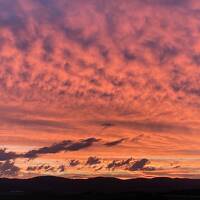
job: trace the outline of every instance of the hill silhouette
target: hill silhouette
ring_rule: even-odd
[[[47,196],[51,199],[110,199],[133,199],[137,197],[141,199],[161,199],[161,197],[164,199],[179,199],[180,196],[183,199],[194,199],[200,198],[200,180],[194,179],[181,179],[177,178],[173,179],[169,178],[156,178],[148,179],[142,178],[123,180],[115,178],[109,177],[100,177],[85,179],[69,179],[60,177],[46,176],[42,176],[29,179],[10,179],[4,178],[0,179],[0,197],[8,199],[17,199],[15,198],[25,199],[29,198],[30,199],[40,198],[42,199]]]

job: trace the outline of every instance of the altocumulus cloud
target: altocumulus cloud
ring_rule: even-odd
[[[0,66],[0,97],[1,103],[5,102],[10,109],[1,104],[0,109],[0,128],[16,129],[16,136],[19,142],[22,132],[27,136],[27,132],[45,132],[47,140],[50,133],[65,133],[72,130],[79,136],[85,133],[90,133],[94,130],[86,122],[82,127],[80,121],[89,120],[97,120],[95,128],[102,128],[101,133],[117,129],[118,133],[113,131],[113,138],[123,138],[123,128],[127,133],[138,132],[151,134],[155,140],[159,132],[165,137],[172,133],[177,137],[185,148],[184,152],[171,151],[171,155],[177,153],[188,154],[192,157],[199,152],[199,145],[198,134],[200,129],[199,122],[200,105],[199,100],[200,93],[199,86],[200,80],[199,37],[195,37],[199,26],[199,2],[195,0],[87,0],[63,0],[58,1],[54,0],[0,0]],[[77,141],[66,140],[58,143],[19,154],[4,149],[0,150],[0,161],[13,160],[17,158],[35,158],[45,154],[51,154],[63,151],[78,151],[93,146],[96,142],[94,138]],[[135,162],[131,161],[128,165],[121,161],[112,162],[110,166],[130,167],[130,170],[153,170],[153,168],[147,168],[146,160]],[[149,140],[131,146],[127,151],[128,155],[136,149],[141,148],[147,157],[151,146],[155,144]],[[122,144],[122,139],[105,142],[106,134],[102,134],[103,140],[102,147],[112,147]],[[176,142],[173,138],[169,139],[169,145],[162,145],[152,150],[151,154],[158,153]],[[196,147],[192,144],[192,149],[186,135],[194,140]],[[37,136],[33,140],[30,136],[30,142],[38,145]],[[132,142],[141,141],[142,135],[138,135]],[[12,129],[7,136],[13,139]],[[120,152],[112,151],[113,155],[117,156]],[[75,116],[80,116],[79,121],[75,122]],[[39,112],[46,108],[44,115]],[[5,139],[4,135],[0,135],[0,140],[2,144],[1,138]],[[32,109],[31,113],[24,108]],[[23,140],[24,146],[28,142]],[[121,145],[122,150],[127,147]],[[98,133],[93,136],[98,138]],[[10,146],[11,140],[7,139]],[[52,108],[53,113],[49,114]]]

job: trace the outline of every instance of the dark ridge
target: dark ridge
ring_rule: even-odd
[[[165,192],[187,190],[200,190],[200,179],[190,179],[168,178],[164,177],[160,178],[154,178],[150,179],[140,178],[123,180],[111,177],[98,177],[86,179],[69,179],[61,177],[47,176],[39,176],[41,177],[36,177],[28,179],[8,179],[4,178],[0,179],[0,192],[18,191],[29,192],[40,192],[47,191],[53,193],[69,193],[96,192],[112,193],[123,192],[138,192],[136,191],[145,192]]]
[[[186,179],[174,178],[174,179],[165,177],[148,179],[143,178],[131,179],[123,180],[111,177],[98,177],[86,179],[69,179],[61,177],[44,176],[27,179],[8,179],[4,178],[0,179],[0,199],[35,199],[44,199],[48,196],[48,199],[67,199],[71,200],[76,199],[141,199],[149,199],[147,200],[156,199],[194,199],[200,199],[200,179]]]

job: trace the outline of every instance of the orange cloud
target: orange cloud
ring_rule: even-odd
[[[91,147],[93,155],[91,155],[91,150],[85,149],[80,152],[68,152],[42,156],[36,159],[43,159],[47,164],[56,159],[61,162],[58,168],[63,175],[62,164],[69,157],[73,159],[85,159],[91,156],[113,159],[132,157],[154,159],[159,157],[162,161],[168,158],[175,159],[198,159],[200,140],[199,134],[200,130],[200,91],[199,87],[200,81],[199,16],[200,4],[193,0],[134,0],[112,0],[108,1],[86,0],[67,1],[45,0],[30,1],[20,0],[1,0],[0,5],[0,99],[0,145],[12,152],[23,153],[67,140],[76,140],[93,137],[114,145],[109,149],[100,144]],[[163,162],[161,166],[155,169],[159,172],[147,170],[142,172],[126,172],[128,176],[152,176],[161,175],[193,177],[198,176],[199,168],[193,164],[183,169],[178,168],[167,170]],[[26,171],[21,163],[24,158],[20,158],[15,161]],[[115,176],[119,175],[111,173],[123,174],[119,168],[119,172],[109,172]],[[96,172],[104,174],[102,166]],[[90,176],[90,167],[86,176]],[[73,168],[73,173],[80,173]],[[54,169],[50,172],[56,173]],[[191,173],[194,168],[194,174]]]

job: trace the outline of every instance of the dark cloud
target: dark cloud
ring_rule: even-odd
[[[114,94],[110,92],[102,92],[104,93],[100,93],[99,98],[106,100],[112,100],[114,96]]]
[[[180,53],[180,49],[179,51],[178,47],[171,45],[162,43],[159,38],[157,38],[153,40],[147,40],[143,42],[143,46],[151,50],[150,52],[153,54],[156,60],[159,64],[163,64],[169,61],[171,61]]]
[[[100,54],[105,61],[108,61],[109,59],[109,49],[103,45],[99,45],[98,48]]]
[[[0,3],[0,27],[5,27],[10,28],[13,32],[17,34],[20,30],[22,30],[26,29],[27,20],[28,19],[24,17],[23,14],[19,15],[19,12],[20,14],[22,10],[18,2],[19,1],[12,2],[14,1],[10,0],[5,1],[1,0]]]
[[[20,168],[16,166],[15,167],[15,163],[9,160],[8,160],[4,162],[1,162],[0,165],[0,177],[13,177],[17,176],[20,170]]]
[[[46,165],[42,168],[46,171],[54,171],[55,169],[55,167],[48,165]]]
[[[26,170],[29,171],[41,171],[50,172],[51,170],[51,172],[55,171],[55,167],[51,166],[47,164],[40,164],[42,165],[32,166],[28,166]],[[61,169],[60,166],[57,168],[57,172],[58,170],[60,172]]]
[[[148,164],[150,161],[147,159],[143,159],[139,160],[135,162],[128,168],[127,169],[131,171],[134,171],[143,170],[146,164]]]
[[[45,154],[58,153],[62,151],[79,151],[79,150],[87,148],[91,146],[95,143],[99,141],[99,139],[93,138],[86,138],[88,139],[83,139],[78,142],[76,142],[69,140],[63,141],[60,143],[54,144],[48,147],[43,147],[39,149],[35,150],[28,151],[28,152],[23,155],[23,157],[31,159],[38,157],[40,155]]]
[[[200,91],[199,87],[193,85],[193,83],[189,80],[181,80],[176,79],[172,80],[172,81],[170,85],[172,88],[174,92],[179,93],[177,92],[182,92],[188,95],[191,95],[199,97],[200,95]]]
[[[43,43],[43,48],[45,52],[45,53],[49,54],[53,54],[54,52],[54,45],[53,38],[49,37],[45,37],[47,38],[44,38]]]
[[[91,165],[89,166],[99,164],[101,163],[101,161],[99,158],[95,157],[92,157],[92,156],[88,158],[85,165]]]
[[[178,55],[179,51],[176,47],[170,46],[162,46],[164,47],[160,47],[158,56],[158,61],[159,59],[160,64],[162,64],[168,61],[171,61],[174,57]]]
[[[0,149],[0,161],[8,160],[12,159],[21,158],[27,158],[32,159],[36,158],[41,155],[48,154],[58,153],[62,151],[78,151],[83,149],[88,148],[94,144],[100,141],[100,139],[92,138],[88,138],[86,139],[82,139],[79,141],[78,142],[70,140],[66,140],[59,143],[54,144],[50,146],[44,147],[38,148],[40,149],[31,150],[22,154],[14,153],[16,152],[7,152],[6,149]],[[115,141],[106,143],[104,145],[110,147],[108,146],[113,146],[118,144],[124,141],[125,139]],[[77,160],[71,160],[69,163],[70,166],[75,166],[80,164],[81,163]],[[95,157],[89,157],[87,163],[87,164],[97,161],[97,158]]]
[[[94,33],[89,36],[86,37],[83,32],[83,29],[80,28],[74,29],[70,27],[64,27],[63,30],[64,35],[70,40],[74,41],[75,42],[81,46],[81,47],[86,48],[90,47],[91,45],[96,44],[97,38],[97,33]]]
[[[31,43],[28,39],[24,38],[20,38],[20,36],[17,40],[16,38],[15,46],[16,44],[16,48],[24,52],[28,52],[31,47],[31,44],[29,43]]]
[[[104,126],[102,127],[107,128],[115,126],[114,124],[108,122],[104,122],[100,124],[102,125],[100,126]]]
[[[15,159],[19,157],[20,157],[20,155],[14,152],[7,152],[5,148],[4,149],[0,149],[0,161],[10,160],[11,159]]]
[[[134,53],[127,49],[125,49],[124,51],[123,49],[123,53],[122,51],[124,59],[127,61],[132,61],[136,59],[136,55]]]
[[[67,149],[64,151],[76,151],[87,148],[91,146],[95,143],[100,141],[100,139],[93,138],[90,138],[86,139],[80,140],[80,142],[75,142],[69,145]]]
[[[143,167],[143,169],[141,170],[146,171],[153,171],[157,170],[156,167],[150,166],[146,166],[148,167]]]
[[[124,167],[125,165],[125,167],[129,166],[131,162],[131,161],[134,159],[130,158],[126,160],[119,160],[121,161],[117,160],[114,160],[110,163],[107,165],[107,169],[110,169],[115,170],[117,168]]]
[[[31,0],[31,2],[33,5],[35,9],[31,14],[32,14],[39,25],[49,24],[52,23],[51,26],[51,27],[58,28],[63,20],[64,13],[63,7],[67,8],[68,4],[68,1],[62,2],[65,3],[62,8],[55,0],[39,0],[35,1]]]
[[[69,161],[69,165],[70,167],[74,167],[80,164],[80,161],[79,160],[75,160],[73,159]]]
[[[110,121],[106,123],[111,124],[112,124],[112,126],[128,128],[129,129],[141,131],[155,132],[162,133],[166,133],[170,132],[177,133],[183,132],[181,133],[189,133],[197,131],[199,131],[199,130],[194,128],[188,127],[184,124],[176,123],[172,122],[156,121],[145,120],[141,121],[137,120],[138,121],[120,120],[110,120]],[[101,122],[97,121],[93,122],[91,122],[89,123],[102,124]]]
[[[57,170],[59,172],[64,172],[65,170],[65,166],[64,165],[60,165]]]
[[[125,81],[121,79],[118,78],[120,77],[114,76],[109,76],[108,78],[107,76],[107,81],[111,83],[114,87],[121,87],[125,85]]]
[[[29,166],[25,169],[28,171],[36,171],[37,170],[37,166]]]
[[[72,145],[72,141],[68,140],[64,141],[63,141],[60,143],[54,144],[48,147],[43,147],[36,150],[33,150],[29,151],[26,153],[24,155],[25,158],[30,158],[32,159],[37,157],[42,154],[45,154],[58,153],[62,151],[65,151],[68,147],[71,143]]]
[[[105,146],[110,147],[115,146],[125,141],[127,138],[124,138],[110,142],[108,142],[104,144]]]

